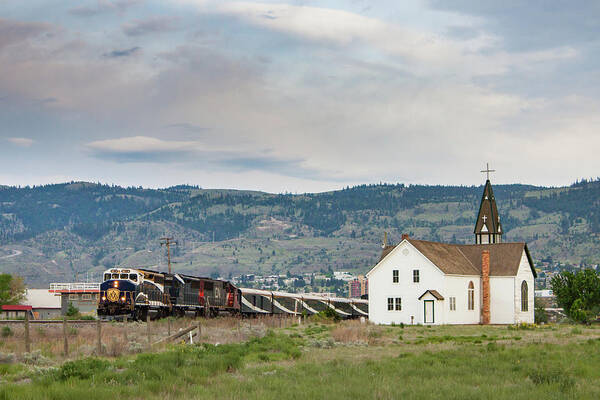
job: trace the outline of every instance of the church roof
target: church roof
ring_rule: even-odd
[[[405,239],[441,270],[446,274],[457,275],[481,275],[482,267],[481,255],[483,250],[488,250],[490,254],[490,276],[513,276],[517,274],[523,252],[524,250],[528,259],[533,275],[537,277],[529,251],[525,243],[503,243],[470,245],[450,244],[411,239]],[[380,261],[388,255],[396,246],[387,246],[383,250]]]
[[[476,222],[474,230],[475,234],[483,233],[498,234],[502,234],[502,230],[498,211],[490,180],[488,179],[485,184],[484,189]]]

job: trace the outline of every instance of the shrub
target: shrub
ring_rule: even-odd
[[[73,378],[82,379],[87,379],[98,373],[109,369],[110,365],[108,361],[95,358],[87,358],[79,360],[66,362],[55,372],[55,379],[63,381]]]
[[[13,333],[12,329],[8,326],[3,326],[1,331],[0,336],[1,336],[5,338],[13,335]]]
[[[22,357],[23,357],[23,361],[25,364],[34,365],[48,365],[52,362],[49,359],[43,356],[40,350],[35,350],[35,351],[28,353],[24,353]]]
[[[15,354],[11,353],[1,353],[0,351],[0,364],[10,364],[15,362]]]
[[[544,304],[536,298],[535,299],[535,309],[534,314],[535,322],[536,324],[547,323],[548,321],[548,316],[545,310]]]
[[[579,299],[576,299],[573,303],[569,311],[569,314],[572,319],[576,322],[583,323],[587,322],[587,314],[585,311],[584,307],[583,300]]]
[[[67,310],[65,314],[68,317],[76,317],[80,315],[79,309],[74,306],[73,303],[69,302],[69,304]]]

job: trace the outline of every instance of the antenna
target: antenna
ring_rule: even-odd
[[[173,238],[168,237],[167,237],[160,238],[161,242],[160,241],[161,247],[165,245],[167,249],[168,265],[168,269],[169,275],[171,272],[171,264],[170,251],[170,247],[172,244],[177,245],[177,241],[174,241]]]

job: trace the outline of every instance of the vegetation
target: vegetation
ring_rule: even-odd
[[[80,316],[80,313],[78,308],[73,305],[73,303],[69,302],[67,310],[65,314],[68,317],[76,317]]]
[[[558,305],[563,308],[568,316],[575,321],[585,323],[595,320],[600,311],[600,274],[594,270],[589,269],[585,269],[576,272],[564,271],[554,276],[551,281],[552,289],[557,301]]]
[[[149,265],[164,264],[164,255],[156,239],[166,234],[177,237],[179,245],[173,248],[173,262],[181,272],[206,274],[273,273],[323,271],[345,269],[363,273],[377,261],[383,231],[388,232],[391,242],[397,241],[403,232],[427,240],[472,243],[472,227],[483,188],[472,186],[433,186],[397,184],[363,185],[332,192],[296,195],[227,190],[204,190],[197,187],[184,186],[155,190],[77,182],[65,184],[30,187],[0,187],[0,271],[19,271],[29,284],[39,285],[83,275],[90,270],[97,273],[118,264]],[[568,187],[548,188],[520,185],[494,185],[507,241],[527,241],[535,258],[581,264],[600,263],[599,228],[600,205],[596,200],[600,195],[600,181],[580,181]],[[48,273],[39,274],[41,268]]]
[[[22,278],[8,274],[0,274],[0,305],[7,305],[18,304],[24,299],[25,295],[25,286]]]
[[[433,398],[462,399],[597,398],[600,393],[600,371],[596,367],[600,361],[600,328],[596,326],[553,325],[518,327],[488,326],[375,326],[354,321],[316,323],[309,319],[308,324],[288,326],[242,342],[218,345],[210,344],[176,345],[159,352],[112,358],[87,357],[53,365],[39,365],[43,357],[34,357],[26,364],[0,364],[0,399],[74,399],[84,397],[89,399],[124,398],[175,399],[194,398],[221,399],[388,398]]]

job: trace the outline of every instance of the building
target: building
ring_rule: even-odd
[[[17,319],[24,319],[28,313],[30,318],[33,318],[32,310],[32,306],[22,305],[2,305],[0,308],[0,319],[8,319],[12,320]]]
[[[380,260],[374,268],[367,273],[369,288],[369,318],[373,323],[384,324],[400,323],[409,324],[508,324],[523,322],[534,323],[534,280],[537,275],[526,243],[502,243],[502,229],[491,184],[487,179],[474,228],[475,244],[463,245],[416,240],[404,234],[399,245],[391,246],[384,245]]]
[[[351,298],[359,298],[364,295],[368,293],[368,284],[367,280],[363,275],[359,275],[358,277],[348,283],[349,292],[348,296]]]
[[[100,283],[51,283],[50,286],[49,292],[60,295],[61,303],[61,314],[65,315],[70,304],[77,308],[81,314],[92,314],[96,313],[99,293],[100,291]]]
[[[61,296],[51,292],[47,289],[27,289],[24,304],[32,307],[32,312],[35,319],[47,320],[61,317]]]

